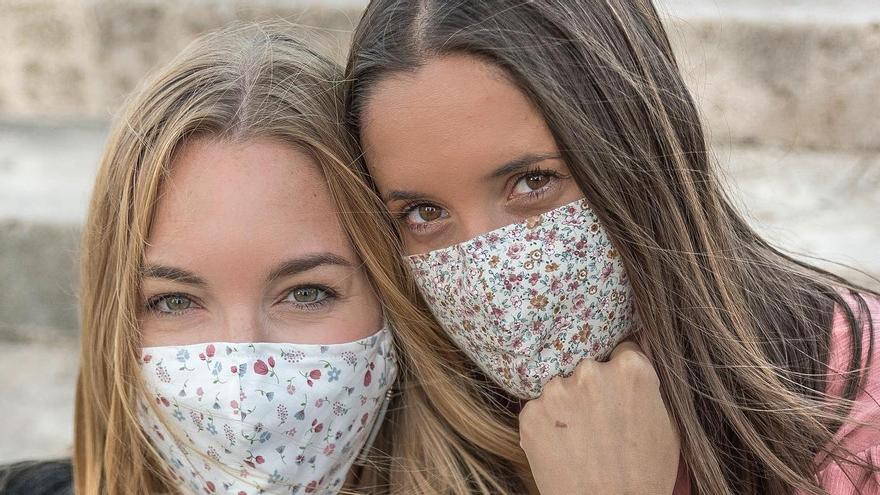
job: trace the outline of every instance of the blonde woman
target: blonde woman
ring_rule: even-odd
[[[347,70],[347,103],[352,133],[359,137],[367,171],[396,221],[417,284],[446,331],[501,392],[524,402],[518,424],[523,448],[505,453],[512,463],[525,454],[541,493],[759,495],[880,493],[880,300],[879,295],[782,254],[753,231],[728,200],[715,170],[695,105],[682,79],[662,22],[650,0],[371,0],[355,33]]]
[[[341,105],[333,86],[341,78],[338,66],[284,33],[291,27],[264,25],[223,31],[200,39],[135,93],[116,123],[102,160],[83,237],[81,286],[82,350],[76,404],[73,482],[76,494],[205,493],[503,493],[498,475],[524,469],[495,455],[516,447],[515,438],[484,410],[493,410],[463,376],[469,369],[407,290],[395,244],[373,195],[349,169],[351,145],[339,128]],[[63,463],[21,466],[6,488],[19,493],[62,493],[70,490],[70,468]]]

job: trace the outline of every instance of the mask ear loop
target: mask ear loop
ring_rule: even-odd
[[[355,462],[358,465],[362,465],[366,464],[368,454],[383,424],[390,402],[394,395],[394,389],[393,386],[386,392],[384,401],[374,424],[371,429],[366,442]]]

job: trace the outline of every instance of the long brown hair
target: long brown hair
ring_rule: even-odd
[[[572,174],[620,252],[631,280],[642,325],[638,337],[642,346],[653,355],[666,403],[678,427],[694,490],[702,494],[790,494],[795,488],[818,494],[824,492],[815,482],[814,456],[828,447],[860,385],[861,359],[874,351],[862,348],[862,328],[874,332],[865,302],[854,292],[860,311],[845,303],[842,294],[858,288],[844,280],[785,255],[755,233],[727,199],[710,154],[695,104],[684,84],[660,18],[650,0],[453,0],[372,0],[356,30],[347,69],[346,103],[352,135],[360,135],[361,113],[377,83],[392,74],[416,70],[431,59],[448,54],[470,54],[501,68],[543,115]],[[833,310],[842,307],[852,335],[850,370],[841,401],[824,394]]]
[[[516,446],[516,437],[500,424],[483,393],[468,378],[465,362],[426,313],[400,267],[397,241],[382,214],[382,205],[350,165],[353,147],[342,128],[342,104],[335,86],[341,80],[341,67],[288,34],[294,28],[288,24],[238,26],[200,38],[150,80],[133,96],[115,123],[100,165],[82,241],[80,304],[81,312],[81,361],[76,400],[74,471],[76,492],[83,495],[152,493],[174,491],[159,457],[136,420],[135,406],[144,393],[137,359],[140,342],[138,323],[142,259],[163,182],[176,152],[188,139],[205,136],[233,141],[268,136],[308,153],[320,167],[333,197],[338,213],[384,306],[401,359],[397,390],[379,440],[366,458],[351,489],[371,493],[495,493],[504,490],[494,477],[495,458],[486,451],[504,452]],[[471,439],[490,449],[472,447]]]

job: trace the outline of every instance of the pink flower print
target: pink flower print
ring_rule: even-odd
[[[321,377],[321,373],[320,369],[313,369],[306,375],[307,379],[307,385],[311,387],[312,386],[314,385],[314,381],[319,380]]]
[[[363,382],[364,386],[366,387],[370,385],[372,380],[372,375],[371,370],[375,369],[375,365],[372,361],[369,365],[368,369],[366,371]]]
[[[533,286],[537,284],[540,279],[540,274],[536,273],[532,273],[529,277],[529,283]]]
[[[166,398],[164,396],[160,396],[158,399],[158,403],[159,402],[166,407],[169,407],[170,405],[170,401]]]
[[[196,391],[196,395],[200,397],[201,397],[204,395],[204,391],[202,387],[198,387]]]
[[[328,456],[332,455],[335,449],[335,444],[332,443],[327,445],[324,449],[324,456]]]
[[[287,388],[287,392],[290,396],[291,395],[295,394],[296,390],[296,388],[292,383],[288,383]]]
[[[573,356],[571,352],[570,352],[565,351],[562,355],[560,359],[561,364],[565,366],[571,364],[573,360]]]
[[[234,365],[233,364],[230,368],[230,372],[234,374],[237,374],[238,372],[238,367]]]
[[[262,375],[267,375],[269,371],[269,369],[267,365],[264,361],[260,360],[257,360],[254,364],[253,368],[254,368],[255,373]]]
[[[308,483],[304,490],[304,493],[314,493],[317,488],[317,481],[313,480],[312,481]]]
[[[149,363],[152,359],[152,355],[148,354],[145,354],[142,359],[144,363]]]
[[[522,245],[518,243],[511,245],[508,249],[506,253],[509,259],[518,259],[522,253],[524,249]]]
[[[213,344],[209,344],[206,348],[205,354],[206,354],[208,358],[212,358],[215,354],[215,347]]]
[[[267,360],[268,362],[269,367],[274,368],[276,363],[273,356],[269,356]]]
[[[204,488],[205,492],[210,494],[215,493],[216,489],[216,488],[213,482],[209,481],[207,481]]]
[[[316,408],[320,408],[322,407],[324,403],[324,399],[322,398],[320,398],[315,401],[315,406]]]
[[[312,420],[311,429],[314,433],[320,433],[323,429],[324,426],[323,423],[319,423],[317,419]]]

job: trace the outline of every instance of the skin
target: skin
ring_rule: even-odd
[[[288,145],[268,139],[256,139],[239,142],[202,138],[186,143],[173,160],[169,179],[164,183],[145,255],[145,275],[142,282],[143,310],[141,316],[143,346],[183,345],[206,342],[264,342],[326,344],[353,341],[374,334],[382,325],[381,307],[335,214],[335,208],[318,167],[308,155]]]
[[[552,134],[538,111],[500,71],[472,57],[451,56],[432,60],[416,72],[394,75],[378,84],[365,108],[362,141],[366,159],[384,201],[399,222],[406,250],[413,254],[449,246],[577,200],[583,196],[562,160]]]
[[[361,139],[367,163],[387,206],[397,219],[407,252],[414,254],[449,246],[583,198],[541,114],[502,72],[477,58],[458,55],[431,59],[412,73],[395,74],[377,84],[364,108]],[[594,493],[670,495],[676,482],[679,453],[678,437],[662,400],[657,375],[647,357],[631,341],[618,346],[607,363],[583,360],[570,378],[557,377],[549,382],[540,397],[525,404],[519,418],[521,445],[529,461],[537,487],[542,495]]]

